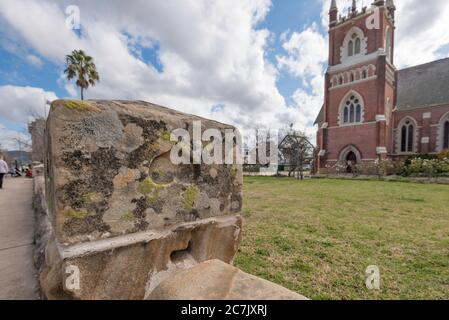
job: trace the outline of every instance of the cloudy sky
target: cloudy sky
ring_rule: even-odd
[[[323,75],[327,66],[327,16],[330,0],[86,0],[0,0],[0,145],[10,149],[16,149],[15,137],[24,135],[26,124],[33,116],[45,114],[45,101],[60,98],[77,98],[79,93],[75,85],[64,80],[64,57],[74,49],[83,49],[95,59],[102,81],[87,93],[87,98],[144,100],[236,125],[244,131],[257,126],[280,128],[294,122],[296,128],[314,134],[313,121],[322,104],[323,94]],[[446,19],[449,14],[449,0],[397,0],[397,24],[396,63],[399,68],[418,64],[449,56],[449,36]],[[71,5],[78,5],[80,12],[81,30],[72,30],[66,27],[66,8]],[[351,0],[338,0],[338,6],[342,9],[350,4]],[[358,0],[359,6],[370,4],[370,0]]]

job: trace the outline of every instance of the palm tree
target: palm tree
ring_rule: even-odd
[[[66,65],[67,67],[64,72],[66,74],[69,81],[76,77],[77,77],[76,85],[80,87],[81,93],[81,100],[84,100],[84,90],[87,90],[89,86],[94,86],[99,79],[99,75],[96,69],[96,66],[93,60],[93,58],[85,54],[84,50],[74,50],[71,54],[66,56]]]

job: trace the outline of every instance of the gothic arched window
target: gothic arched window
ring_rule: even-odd
[[[354,55],[354,44],[352,40],[350,42],[349,40],[348,47],[348,57],[350,57]]]
[[[341,62],[344,63],[347,58],[351,60],[361,56],[367,54],[367,44],[368,40],[363,30],[358,27],[354,26],[345,34],[342,45],[340,49],[341,58]]]
[[[358,123],[361,122],[361,111],[362,113],[361,105],[357,105],[356,110],[356,121],[354,121]]]
[[[365,69],[362,73],[362,78],[365,79],[367,78],[367,72]]]
[[[449,120],[445,122],[444,127],[444,133],[443,138],[444,136],[443,145],[443,149],[449,149]]]
[[[343,110],[343,124],[351,124],[358,123],[362,122],[362,104],[359,98],[354,94],[347,99],[347,100],[344,105]]]
[[[350,37],[352,38],[348,43],[348,57],[349,57],[360,54],[361,52],[361,41],[359,37],[358,37],[356,33],[355,33]]]
[[[412,122],[410,121],[406,121],[404,125],[402,126],[401,131],[401,152],[414,152],[414,126]]]
[[[361,50],[361,41],[358,37],[355,41],[355,46],[354,51],[355,55],[360,54]]]

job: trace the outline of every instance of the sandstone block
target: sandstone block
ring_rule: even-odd
[[[237,216],[225,216],[206,219],[195,222],[186,223],[163,230],[147,231],[98,241],[82,243],[65,248],[60,246],[54,241],[50,241],[46,250],[46,267],[41,274],[40,279],[42,290],[46,298],[58,300],[65,299],[100,300],[118,299],[135,300],[141,300],[161,282],[177,271],[211,259],[219,259],[230,264],[237,250],[241,235],[241,218]],[[76,282],[71,282],[70,276]],[[77,286],[70,286],[71,283]]]
[[[173,130],[183,128],[192,133],[192,121],[201,121],[201,130],[216,128],[225,135],[225,130],[233,130],[233,127],[144,102],[116,101],[69,101],[59,100],[52,103],[46,130],[46,187],[49,213],[56,239],[62,245],[69,245],[81,242],[98,240],[151,230],[162,230],[183,223],[236,214],[242,209],[242,173],[241,166],[233,165],[173,164],[170,160],[170,153],[174,144],[170,139],[170,134]]]
[[[197,265],[189,269],[183,269],[178,271],[159,284],[149,295],[148,300],[308,300],[305,297],[268,281],[248,274],[234,267],[219,260],[210,260]]]

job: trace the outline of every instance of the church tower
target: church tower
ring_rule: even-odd
[[[393,150],[390,144],[392,132],[392,112],[395,105],[396,95],[396,69],[394,65],[394,22],[395,6],[392,0],[375,0],[369,8],[358,8],[355,0],[351,4],[347,11],[340,13],[335,0],[332,0],[329,12],[329,54],[328,69],[325,76],[325,98],[324,105],[317,120],[319,126],[317,137],[318,152],[317,159],[317,170],[323,172],[335,167],[339,163],[374,161],[378,159],[385,159]]]

